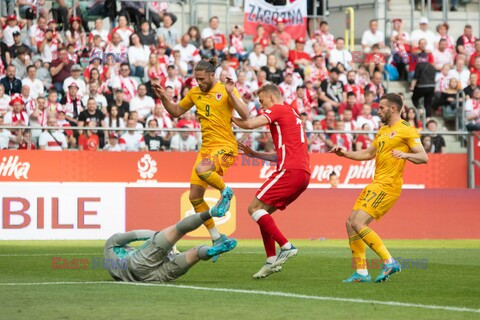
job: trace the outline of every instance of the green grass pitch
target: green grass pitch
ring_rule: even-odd
[[[299,249],[299,255],[285,264],[282,272],[261,280],[254,280],[250,277],[259,269],[264,261],[263,247],[259,240],[241,240],[234,251],[221,257],[217,263],[199,262],[187,275],[168,285],[141,285],[114,283],[105,269],[92,269],[90,261],[88,269],[52,270],[52,257],[56,256],[65,259],[101,257],[103,241],[0,241],[0,319],[226,319],[427,319],[480,319],[480,242],[476,240],[386,240],[386,244],[394,256],[411,259],[428,259],[428,267],[423,269],[405,269],[385,283],[344,284],[340,281],[352,274],[350,254],[346,240],[307,241],[303,240],[292,241]],[[179,249],[183,251],[202,242],[187,240],[179,243]],[[372,278],[376,277],[380,270],[371,270]],[[369,251],[367,258],[376,258]]]

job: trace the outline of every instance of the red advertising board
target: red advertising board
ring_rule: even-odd
[[[188,183],[190,179],[191,170],[197,154],[193,153],[160,152],[154,153],[132,152],[84,152],[68,151],[60,152],[38,151],[2,151],[0,155],[0,182],[126,182],[153,181],[165,183],[171,183],[175,182]],[[467,159],[465,154],[431,154],[427,165],[414,165],[408,162],[404,174],[404,183],[407,188],[467,188]],[[317,188],[328,187],[328,176],[334,170],[339,176],[340,182],[345,188],[357,187],[367,184],[372,180],[375,168],[375,161],[356,162],[329,154],[311,154],[311,188]],[[224,180],[229,183],[263,183],[268,176],[275,170],[275,166],[255,159],[239,156],[235,164],[228,171]]]

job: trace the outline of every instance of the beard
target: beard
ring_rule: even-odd
[[[351,85],[355,84],[355,80],[353,79],[348,79],[347,81],[349,82],[347,83]]]

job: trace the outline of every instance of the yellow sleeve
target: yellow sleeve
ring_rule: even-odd
[[[236,97],[241,98],[241,96],[237,89],[238,88],[234,88],[233,93]]]
[[[181,108],[186,110],[190,110],[194,105],[193,98],[192,100],[193,92],[192,94],[193,89],[192,89],[190,90],[189,90],[185,97],[180,101],[179,100],[178,104]]]
[[[405,139],[407,144],[410,149],[419,145],[421,145],[421,140],[417,130],[413,127],[409,127],[406,131],[406,135]]]

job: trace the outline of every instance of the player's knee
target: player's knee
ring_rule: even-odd
[[[354,220],[353,219],[350,223],[352,228],[358,233],[359,232],[365,227],[365,224],[361,222]]]
[[[253,213],[260,209],[259,207],[253,204],[250,204],[248,208],[248,211],[249,215],[253,215]]]

